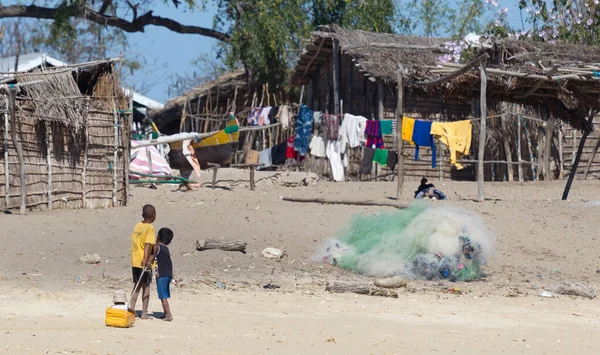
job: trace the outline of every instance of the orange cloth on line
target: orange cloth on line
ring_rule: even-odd
[[[403,116],[402,121],[402,139],[408,142],[412,145],[414,145],[414,143],[412,140],[413,133],[414,129],[415,119],[409,117]]]
[[[472,135],[472,124],[470,120],[465,120],[461,121],[440,123],[442,122],[432,122],[431,133],[433,135],[449,148],[451,157],[451,163],[455,165],[458,170],[463,169],[463,166],[456,161],[461,159],[463,155],[468,155],[470,150]]]

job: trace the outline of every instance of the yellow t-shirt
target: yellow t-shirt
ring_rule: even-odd
[[[134,230],[131,236],[132,243],[131,246],[131,255],[132,267],[143,268],[142,263],[144,256],[144,248],[146,243],[153,245],[156,243],[155,230],[152,224],[140,222],[138,222],[134,228]]]

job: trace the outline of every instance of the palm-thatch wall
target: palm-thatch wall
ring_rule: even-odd
[[[126,205],[127,201],[127,192],[129,157],[129,125],[123,112],[127,105],[112,60],[56,69],[16,74],[3,82],[10,82],[17,87],[23,85],[17,94],[14,106],[15,133],[18,145],[22,147],[26,189],[25,207],[30,209],[103,208]],[[0,138],[4,143],[0,153],[0,209],[13,209],[22,206],[20,177],[21,173],[19,155],[12,139],[12,120],[9,87],[0,91]]]

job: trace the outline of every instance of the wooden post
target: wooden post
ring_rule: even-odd
[[[573,166],[575,161],[576,154],[576,150],[575,148],[577,145],[577,131],[578,130],[574,129],[572,131],[573,140],[572,151],[571,162],[571,166]]]
[[[487,87],[486,66],[486,62],[482,61],[480,64],[480,77],[481,81],[480,104],[481,114],[478,159],[478,199],[481,203],[485,199],[484,190],[484,162],[486,138],[486,128],[487,110],[486,93]]]
[[[443,181],[443,163],[442,146],[440,141],[438,139],[436,152],[437,156],[437,160],[439,167],[439,181]]]
[[[404,84],[400,69],[397,72],[397,82],[398,86],[397,91],[397,106],[395,111],[397,116],[395,117],[396,123],[396,140],[398,160],[397,181],[397,190],[396,197],[398,201],[401,197],[403,192],[404,176],[404,159],[403,152],[402,129],[403,105],[403,98]]]
[[[298,105],[301,106],[303,102],[304,92],[304,84],[303,86],[302,84],[300,97]]]
[[[129,182],[130,162],[131,158],[130,145],[130,139],[131,125],[133,122],[134,107],[133,100],[133,87],[131,87],[131,94],[129,102],[129,109],[132,115],[128,116],[124,116],[124,121],[127,121],[127,124],[123,123],[124,131],[123,129],[122,134],[124,149],[123,156],[125,172],[124,175],[124,180],[125,194],[124,203],[127,207],[129,200]]]
[[[512,164],[513,163],[512,158],[512,154],[510,144],[510,139],[508,134],[508,127],[506,113],[505,111],[501,116],[501,122],[502,128],[505,133],[503,136],[503,143],[507,162],[506,167],[507,165],[508,182],[513,182],[514,176],[514,170]],[[507,106],[503,104],[501,109],[506,110]]]
[[[47,206],[49,210],[52,210],[53,199],[52,194],[52,153],[51,126],[49,122],[45,121],[45,139],[47,159]]]
[[[597,140],[591,155],[588,161],[584,172],[583,179],[586,180],[591,166],[595,157],[596,154],[600,146],[600,135]]]
[[[564,144],[563,142],[564,138],[563,131],[561,126],[559,126],[558,129],[558,139],[559,147],[558,145],[559,155],[559,164],[558,168],[559,172],[559,178],[561,181],[564,177],[564,160],[563,156],[564,152]]]
[[[519,182],[523,182],[523,172],[522,161],[521,140],[521,118],[519,112],[517,112],[517,143],[518,165],[518,176]]]
[[[87,195],[87,185],[86,187],[87,178],[88,152],[89,143],[88,145],[89,137],[89,127],[84,127],[85,132],[84,153],[83,166],[81,179],[82,193],[82,207],[87,209],[86,193]]]
[[[10,185],[9,162],[8,142],[9,126],[9,100],[7,96],[5,102],[4,123],[4,140],[3,144],[4,154],[4,159],[5,181],[5,207],[8,211],[9,205],[9,191]]]
[[[251,166],[250,167],[250,187],[251,191],[254,191],[255,189],[255,166],[253,165]]]
[[[381,82],[379,82],[377,87],[378,89],[377,95],[378,105],[378,120],[380,120],[380,121],[384,119],[384,84]]]
[[[339,73],[340,69],[339,50],[339,43],[335,38],[333,41],[333,92],[334,112],[335,116],[340,114],[339,99],[339,81],[340,77]]]
[[[118,130],[119,132],[118,121],[115,99],[113,97],[113,108],[114,128],[114,132],[113,167],[113,191],[112,193],[113,207],[117,207],[117,188],[118,184],[117,177],[117,171],[118,163],[117,165],[118,149]]]
[[[23,149],[22,148],[21,142],[17,140],[17,128],[15,110],[16,89],[12,88],[9,91],[10,104],[11,128],[11,137],[13,145],[16,149],[20,168],[20,191],[21,193],[20,214],[24,215],[26,212],[27,184]]]
[[[550,180],[550,159],[551,149],[553,138],[554,123],[552,118],[549,116],[546,125],[546,137],[544,159],[544,181]]]

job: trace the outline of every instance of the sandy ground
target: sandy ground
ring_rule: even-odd
[[[282,180],[259,174],[258,191],[251,192],[245,185],[222,181],[218,190],[204,188],[190,193],[176,192],[174,187],[162,186],[157,189],[131,188],[132,204],[121,209],[35,212],[25,216],[0,215],[3,239],[0,275],[5,289],[0,299],[4,312],[0,315],[0,351],[10,354],[31,353],[68,354],[258,354],[275,353],[356,354],[457,353],[482,354],[593,354],[600,350],[594,336],[600,325],[599,301],[567,296],[549,299],[538,297],[542,287],[553,281],[568,280],[600,285],[600,250],[598,238],[600,181],[575,181],[568,201],[560,201],[564,183],[486,184],[487,202],[476,203],[477,184],[457,182],[436,183],[452,201],[442,202],[470,210],[482,216],[496,235],[496,252],[486,269],[488,276],[484,281],[458,284],[410,281],[397,299],[325,293],[324,283],[333,280],[371,281],[312,260],[321,239],[334,236],[356,213],[370,213],[391,208],[291,203],[280,200],[282,196],[345,198],[388,202],[395,193],[395,183],[319,183],[315,186],[281,187]],[[171,302],[176,321],[167,323],[158,320],[138,321],[132,329],[107,328],[103,325],[105,308],[111,304],[111,293],[116,289],[130,290],[129,237],[145,203],[153,203],[158,210],[157,228],[167,226],[176,232],[171,249],[177,282]],[[207,238],[247,240],[248,254],[214,251],[195,252],[194,241]],[[265,246],[281,248],[287,253],[282,260],[267,260],[260,255]],[[100,253],[103,263],[91,266],[77,261],[85,253]],[[460,286],[467,294],[454,296],[445,292],[451,286]],[[409,202],[416,183],[408,183],[402,202]],[[162,311],[153,288],[150,311]],[[237,173],[224,171],[222,180],[238,180]],[[264,290],[262,285],[269,282],[282,286],[277,290]],[[283,179],[285,183],[301,181],[295,176]]]

